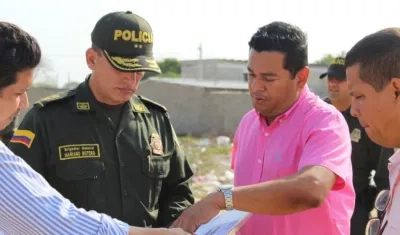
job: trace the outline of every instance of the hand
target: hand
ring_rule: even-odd
[[[220,210],[225,207],[225,201],[224,197],[222,193],[218,192],[219,193],[213,193],[207,196],[184,211],[182,213],[178,219],[174,221],[171,227],[174,228],[181,228],[190,233],[194,233],[200,225],[204,224],[208,222],[217,215],[219,214]]]

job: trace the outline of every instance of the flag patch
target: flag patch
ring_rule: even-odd
[[[10,141],[12,143],[19,143],[24,145],[28,148],[30,148],[33,141],[35,137],[35,134],[32,132],[28,130],[16,130],[14,133],[14,134]]]

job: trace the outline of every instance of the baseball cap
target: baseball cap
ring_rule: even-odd
[[[142,17],[132,13],[130,10],[125,12],[113,12],[105,15],[97,22],[91,34],[92,44],[102,50],[109,63],[117,70],[124,72],[139,72],[148,71],[157,73],[161,73],[160,67],[153,57],[153,36],[152,29],[149,23]]]
[[[329,66],[327,72],[320,75],[320,79],[322,79],[327,76],[330,77],[334,77],[338,79],[345,80],[346,78],[346,73],[344,64],[345,60],[346,59],[342,57],[338,57],[334,59],[333,60]]]

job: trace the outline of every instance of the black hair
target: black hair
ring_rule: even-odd
[[[298,27],[287,23],[283,22],[276,21],[261,27],[258,30],[251,38],[248,44],[250,48],[256,50],[257,52],[268,51],[273,51],[280,52],[285,54],[284,68],[289,71],[294,78],[297,73],[306,66],[308,65],[308,47],[306,34]]]
[[[41,50],[39,45],[36,39],[23,30],[17,26],[13,24],[5,22],[0,21],[0,90],[8,86],[16,83],[17,73],[24,71],[28,69],[33,69],[40,63],[41,57]]]
[[[355,65],[359,65],[359,72],[360,80],[371,85],[377,92],[381,91],[394,77],[400,78],[400,28],[387,28],[366,36],[355,44],[346,55],[345,62],[345,67],[347,68]]]

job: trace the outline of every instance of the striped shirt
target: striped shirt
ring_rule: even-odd
[[[94,211],[87,211],[78,208],[49,185],[45,179],[20,158],[13,154],[0,140],[0,234],[9,235],[24,234],[37,235],[56,235],[60,234],[67,235],[91,235],[104,234],[127,235],[129,230],[129,225],[112,218],[107,215],[98,213]]]

